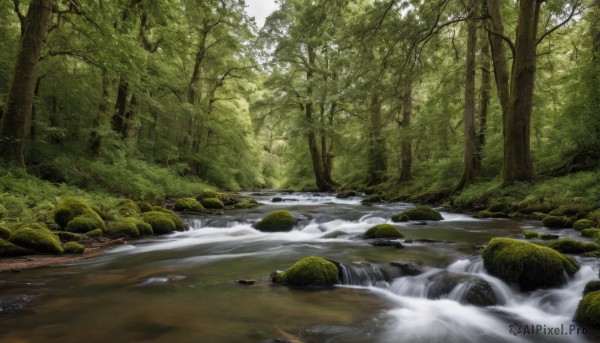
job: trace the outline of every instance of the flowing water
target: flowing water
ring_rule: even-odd
[[[568,284],[560,288],[523,293],[486,273],[476,250],[493,236],[520,237],[522,229],[544,230],[536,222],[492,219],[478,220],[465,215],[442,212],[446,221],[430,223],[400,223],[400,229],[413,243],[404,243],[405,248],[375,247],[359,237],[372,225],[389,222],[390,215],[413,206],[409,204],[360,205],[360,198],[337,199],[327,194],[270,194],[255,197],[266,205],[253,209],[228,211],[224,214],[184,218],[191,227],[190,231],[136,241],[108,251],[96,257],[70,265],[0,275],[0,342],[350,342],[592,342],[600,340],[599,332],[578,326],[571,321],[586,282],[598,279],[598,259],[578,257],[583,267]],[[321,256],[338,262],[343,276],[341,284],[331,289],[309,290],[270,285],[269,273],[286,269],[297,260],[310,255]],[[294,231],[283,233],[263,233],[253,229],[252,224],[272,210],[289,209],[300,220]],[[496,300],[496,306],[471,306],[468,293],[483,284]],[[405,273],[389,262],[421,268],[423,273]],[[573,230],[558,230],[561,236],[578,236]],[[255,285],[242,285],[236,280],[254,280]],[[275,195],[284,198],[282,202],[270,202]]]

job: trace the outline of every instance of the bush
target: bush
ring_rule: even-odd
[[[406,221],[406,217],[410,220],[417,221],[421,220],[426,221],[437,221],[444,220],[440,213],[426,206],[417,206],[417,207],[392,216],[392,221],[395,222]]]
[[[279,282],[290,285],[297,286],[331,286],[338,282],[339,278],[339,271],[335,264],[325,259],[319,257],[311,256],[298,261],[287,270],[277,275],[274,279],[275,282]]]
[[[295,219],[289,211],[285,210],[279,210],[281,211],[276,211],[269,214],[256,224],[256,228],[261,231],[269,232],[273,232],[288,231],[292,230],[296,223]]]
[[[596,245],[592,243],[588,243],[582,242],[569,238],[562,238],[548,244],[548,248],[549,247],[559,252],[563,253],[574,254],[578,254],[595,250],[597,249]]]
[[[84,246],[78,243],[74,242],[69,242],[64,245],[64,253],[67,254],[83,254],[84,250]]]
[[[600,291],[595,291],[589,293],[582,298],[578,305],[575,316],[575,321],[581,324],[590,326],[596,328],[600,328]]]
[[[364,237],[369,239],[374,238],[400,238],[404,237],[402,233],[394,226],[389,224],[380,224],[370,228],[365,232]]]
[[[14,231],[10,236],[9,241],[14,244],[22,247],[44,253],[61,254],[63,251],[59,239],[50,231],[46,229],[36,229],[26,226]]]
[[[516,283],[523,291],[560,286],[565,282],[564,277],[565,271],[570,277],[580,269],[579,263],[571,257],[563,255],[552,249],[527,242],[508,238],[493,238],[482,252],[484,266],[489,273],[502,279],[507,282]]]
[[[217,198],[205,198],[201,199],[201,205],[208,209],[222,209],[224,208],[224,204]]]
[[[202,212],[204,211],[204,207],[197,200],[193,198],[181,198],[176,200],[175,205],[175,210],[178,211],[183,211]]]

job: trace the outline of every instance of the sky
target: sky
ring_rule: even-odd
[[[279,8],[277,4],[275,4],[275,0],[246,0],[247,7],[246,10],[249,15],[255,17],[257,25],[259,28],[263,26],[266,18],[274,11]]]

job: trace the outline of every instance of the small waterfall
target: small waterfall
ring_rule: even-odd
[[[387,288],[388,284],[384,274],[380,268],[369,263],[364,262],[358,263],[347,264],[337,263],[340,273],[341,284],[345,285],[360,286],[371,286]]]

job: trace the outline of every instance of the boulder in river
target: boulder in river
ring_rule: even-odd
[[[600,328],[600,291],[595,291],[587,294],[581,299],[578,305],[575,316],[575,321],[581,324],[586,325],[597,328]]]
[[[396,268],[400,273],[401,274],[397,276],[413,276],[417,275],[422,274],[424,270],[423,268],[419,263],[411,261],[396,261],[394,262],[390,262],[390,265]]]
[[[564,274],[571,276],[581,268],[578,262],[570,256],[566,256],[550,248],[515,239],[505,238],[493,238],[482,252],[484,266],[489,273],[502,279],[507,282],[515,283],[524,291],[560,286],[566,282]]]
[[[600,291],[600,281],[591,281],[587,283],[584,289],[583,294],[584,296],[591,292]]]
[[[598,249],[594,243],[589,243],[578,241],[574,239],[568,238],[562,238],[548,244],[548,248],[549,247],[557,251],[562,253],[575,254],[580,254]]]
[[[428,298],[435,299],[445,297],[449,297],[460,302],[477,306],[492,306],[497,304],[497,300],[492,287],[487,281],[472,275],[448,272],[444,271],[433,275],[429,279],[430,285],[428,289]]]
[[[204,208],[209,209],[223,209],[224,205],[219,198],[204,198],[200,200],[200,202]]]
[[[418,207],[408,210],[407,210],[395,215],[391,218],[393,222],[399,222],[411,220],[414,221],[439,221],[444,219],[439,212],[430,208],[426,206],[416,206]]]
[[[380,224],[372,227],[367,230],[364,235],[364,238],[370,239],[373,238],[377,239],[382,238],[401,238],[405,236],[394,226],[389,224]]]
[[[76,242],[69,242],[64,245],[64,253],[67,254],[82,254],[84,251],[84,246]]]
[[[259,231],[270,232],[276,232],[289,231],[293,228],[296,223],[296,220],[289,211],[285,210],[281,210],[270,213],[266,216],[260,221],[256,223],[256,227]]]
[[[310,286],[325,287],[335,285],[339,280],[339,269],[334,263],[323,258],[311,256],[302,259],[293,264],[289,269],[281,273],[275,274],[272,279],[273,282],[285,284],[293,286]]]
[[[174,207],[176,211],[181,211],[202,212],[204,211],[204,207],[200,202],[193,198],[181,198],[176,200],[175,205]]]
[[[595,226],[595,222],[589,219],[581,219],[574,222],[573,227],[576,231],[581,231],[585,229],[593,228]]]
[[[568,225],[567,220],[563,217],[553,216],[549,216],[545,217],[542,222],[544,226],[551,229],[555,229],[566,228]]]
[[[142,217],[145,222],[151,225],[154,234],[165,234],[169,233],[173,231],[184,231],[188,228],[175,213],[171,211],[165,210],[160,211],[152,211],[143,213]]]

